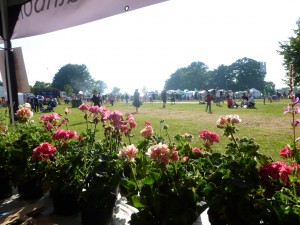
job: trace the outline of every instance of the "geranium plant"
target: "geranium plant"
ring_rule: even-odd
[[[189,163],[189,159],[194,153],[197,158],[201,154],[199,149],[192,149],[188,142],[193,137],[187,134],[181,136],[177,136],[177,141],[171,139],[168,133],[168,126],[161,120],[161,130],[160,134],[154,132],[150,122],[145,122],[145,128],[140,132],[143,138],[136,146],[132,145],[127,146],[120,150],[119,156],[125,159],[124,166],[127,170],[122,182],[123,193],[127,198],[130,204],[139,209],[139,212],[132,215],[130,224],[192,224],[204,209],[199,203],[201,198],[202,181],[194,164]],[[190,152],[188,156],[183,153]]]
[[[65,117],[63,118],[56,113],[46,114],[40,118],[45,129],[51,132],[51,142],[43,143],[33,151],[33,157],[42,160],[40,164],[46,169],[46,176],[43,183],[52,190],[70,192],[76,194],[82,208],[82,214],[88,210],[101,210],[105,212],[111,211],[116,201],[118,191],[118,187],[122,170],[120,160],[117,156],[118,150],[123,144],[123,138],[126,137],[130,140],[131,130],[137,126],[131,114],[125,115],[117,111],[111,111],[103,106],[91,106],[87,104],[82,104],[79,108],[83,113],[83,117],[86,123],[86,131],[79,135],[74,131],[68,130],[68,114],[72,112],[68,109],[65,109]],[[99,135],[100,129],[104,132]],[[64,125],[67,129],[62,129]]]
[[[42,128],[32,120],[33,113],[30,108],[29,104],[19,105],[19,108],[16,112],[16,124],[10,126],[6,133],[6,137],[3,141],[6,149],[10,152],[9,159],[9,164],[11,168],[12,180],[15,185],[23,184],[39,175],[43,176],[43,171],[40,171],[38,165],[38,161],[32,159],[32,149],[38,146],[41,142],[49,140],[49,133]]]
[[[300,123],[300,119],[296,117],[300,113],[299,102],[300,104],[300,99],[293,96],[293,64],[290,67],[289,97],[292,101],[284,109],[284,113],[291,115],[291,120],[292,134],[291,143],[283,147],[279,152],[282,157],[282,161],[276,161],[270,160],[266,161],[259,171],[265,188],[264,194],[266,198],[266,207],[272,215],[272,219],[270,224],[300,224],[300,177],[299,173],[300,167],[299,163],[300,159],[299,145],[298,143],[300,139],[297,135],[297,129]]]

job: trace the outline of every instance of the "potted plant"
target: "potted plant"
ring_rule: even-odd
[[[300,99],[293,96],[293,83],[290,81],[290,92],[289,94],[291,101],[284,109],[284,113],[291,115],[292,138],[290,144],[286,144],[280,151],[281,161],[275,161],[271,159],[265,160],[264,164],[259,169],[260,176],[264,187],[264,206],[271,215],[270,224],[300,224],[300,178],[299,174],[300,168],[300,160],[299,143],[298,145],[299,138],[296,131],[300,123],[300,121],[297,117],[300,111],[299,107]],[[292,75],[292,68],[291,73]]]
[[[262,192],[263,188],[261,182],[258,169],[260,165],[267,157],[258,152],[259,146],[253,139],[245,138],[240,138],[234,134],[238,131],[235,127],[242,120],[236,115],[226,115],[219,118],[217,122],[217,126],[224,130],[224,134],[231,142],[227,145],[225,153],[223,154],[213,152],[211,148],[212,142],[212,132],[204,130],[199,133],[199,137],[204,140],[204,148],[206,152],[202,157],[198,159],[199,170],[205,185],[203,192],[205,197],[205,201],[209,207],[208,214],[211,224],[260,224],[260,221],[266,221],[268,214],[259,202],[263,197]]]
[[[198,159],[199,170],[205,187],[203,191],[205,201],[209,207],[208,214],[211,224],[227,224],[231,225],[246,224],[298,224],[300,221],[300,213],[299,209],[300,201],[299,195],[300,191],[299,174],[299,156],[295,128],[299,125],[295,116],[299,111],[297,105],[300,101],[293,98],[289,106],[285,109],[285,113],[289,113],[293,115],[292,125],[294,138],[291,145],[286,145],[279,153],[284,157],[284,161],[274,161],[270,158],[264,155],[259,153],[259,146],[253,139],[244,137],[240,138],[235,134],[237,130],[235,126],[241,121],[237,115],[231,115],[221,116],[217,122],[217,126],[224,130],[224,135],[228,137],[231,141],[227,146],[224,154],[217,153],[213,153],[210,148],[211,142],[211,132],[200,132],[199,137],[203,139],[205,148],[209,147],[210,151]]]
[[[145,122],[145,128],[140,132],[144,139],[138,143],[136,148],[133,144],[120,149],[119,156],[125,159],[124,164],[128,171],[132,171],[124,175],[121,184],[124,194],[131,205],[139,209],[139,212],[132,214],[129,224],[152,224],[159,225],[176,224],[184,225],[193,224],[205,209],[205,204],[201,206],[202,194],[202,182],[195,165],[189,159],[200,157],[200,149],[193,149],[188,142],[193,137],[188,134],[176,136],[174,141],[171,141],[168,132],[168,127],[162,119],[160,123],[162,128],[166,133],[166,139],[162,134],[154,133],[150,122]]]
[[[105,106],[90,106],[86,104],[82,104],[79,108],[84,114],[87,127],[86,132],[83,138],[86,142],[86,147],[84,151],[84,165],[81,169],[82,173],[82,182],[83,180],[80,196],[82,223],[83,225],[98,224],[103,224],[104,225],[112,223],[113,209],[114,208],[119,190],[120,177],[123,172],[121,161],[117,155],[120,146],[124,145],[124,137],[130,141],[131,130],[136,127],[136,122],[131,114],[124,115],[118,111],[109,111]],[[100,124],[103,130],[102,137],[97,139],[97,128]]]
[[[7,158],[10,172],[11,176],[12,184],[17,187],[20,195],[20,198],[26,200],[39,198],[43,196],[43,192],[41,188],[41,180],[44,175],[44,171],[39,170],[38,166],[38,162],[31,158],[32,149],[39,145],[40,142],[49,140],[49,134],[43,129],[39,126],[33,121],[31,119],[33,115],[29,104],[19,105],[19,108],[16,113],[16,124],[9,126],[8,130],[2,144],[4,144],[3,148],[9,153]]]
[[[12,195],[12,191],[11,176],[10,177],[11,172],[11,168],[9,163],[9,159],[10,153],[6,147],[7,146],[7,142],[8,130],[8,126],[6,125],[7,115],[7,111],[5,111],[3,115],[1,113],[0,118],[0,168],[0,200],[4,199],[11,196]]]
[[[46,174],[44,181],[44,185],[49,187],[52,193],[74,193],[79,204],[82,220],[82,224],[86,225],[91,224],[110,224],[112,220],[112,213],[117,199],[119,182],[122,171],[120,160],[117,156],[117,150],[123,143],[122,137],[130,137],[131,129],[137,126],[131,114],[125,115],[117,111],[109,111],[103,106],[90,106],[87,104],[83,104],[78,108],[84,113],[83,117],[86,123],[86,131],[79,136],[76,131],[68,131],[68,121],[67,114],[71,112],[68,108],[65,111],[66,117],[61,120],[60,115],[44,115],[41,119],[44,123],[44,127],[52,132],[50,148],[50,143],[42,143],[48,146],[47,148],[37,148],[35,151],[43,163],[39,163],[45,168]],[[46,155],[44,158],[44,150],[47,153],[50,149],[55,149],[52,156]],[[100,124],[104,134],[98,134]],[[65,125],[67,129],[62,129],[62,125]],[[107,215],[107,219],[104,219],[104,215]]]

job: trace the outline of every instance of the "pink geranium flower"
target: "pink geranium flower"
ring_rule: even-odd
[[[135,120],[132,114],[130,113],[128,114],[127,115],[127,119],[130,126],[130,128],[136,128],[137,124],[135,121]]]
[[[285,158],[290,158],[292,153],[292,152],[289,145],[287,145],[282,149],[280,151],[280,155]]]
[[[178,161],[179,159],[178,151],[176,151],[176,147],[174,145],[170,152],[171,154],[170,155],[170,159],[174,162]]]
[[[62,115],[55,113],[51,113],[53,114],[46,114],[40,117],[40,120],[44,122],[48,122],[53,123],[55,121],[59,120],[61,116]]]
[[[53,156],[56,150],[56,148],[51,144],[47,142],[43,142],[45,143],[42,143],[37,147],[33,149],[33,152],[32,159],[36,159],[40,160],[49,158],[49,157]]]
[[[29,119],[33,117],[33,112],[29,109],[25,107],[20,107],[16,112],[15,114],[19,121],[21,122],[25,122],[29,120]]]
[[[73,139],[73,138],[78,140],[81,139],[79,135],[78,135],[76,131],[73,130],[73,131],[68,130],[58,129],[52,137],[53,140],[60,140],[66,142],[70,141],[69,140]]]
[[[65,108],[64,112],[65,112],[66,115],[71,113],[71,110],[69,108]]]
[[[288,184],[289,182],[289,175],[291,175],[293,171],[293,167],[289,165],[288,165],[283,161],[278,161],[268,164],[264,164],[264,165],[260,167],[259,172],[263,180],[266,182],[271,179],[275,180],[279,180],[280,179],[284,184]]]
[[[203,130],[199,132],[199,138],[203,139],[206,142],[210,142],[208,143],[213,144],[215,142],[219,143],[217,142],[219,142],[219,138],[218,134],[217,134],[214,132],[210,132],[205,129],[203,129]]]
[[[222,128],[227,125],[231,124],[232,125],[237,124],[241,122],[241,120],[238,115],[224,115],[226,116],[221,116],[217,121],[217,127]]]
[[[79,110],[84,111],[89,111],[89,109],[91,106],[86,103],[84,103],[79,106]]]
[[[133,145],[129,145],[120,150],[118,156],[120,157],[124,157],[130,162],[134,162],[137,154],[138,153],[138,149],[132,144]]]
[[[165,164],[168,164],[170,160],[175,161],[176,161],[179,159],[178,154],[174,146],[171,151],[168,146],[168,145],[160,143],[159,144],[149,147],[147,152],[146,155],[156,160]]]
[[[140,132],[141,136],[146,138],[151,137],[151,136],[153,133],[154,132],[152,127],[151,124],[152,123],[146,122],[145,121],[145,126],[146,124],[145,128],[143,128]]]
[[[192,149],[192,152],[195,153],[201,154],[201,149],[196,147]]]

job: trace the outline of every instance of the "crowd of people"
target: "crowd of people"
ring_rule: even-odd
[[[218,88],[210,90],[205,90],[201,95],[198,91],[193,98],[194,100],[198,99],[200,104],[206,104],[205,111],[212,114],[212,106],[214,105],[217,107],[227,106],[229,109],[236,108],[256,108],[256,102],[253,94],[245,91],[239,98],[230,94],[229,92],[225,92],[221,89]],[[132,95],[126,94],[116,96],[111,94],[107,95],[101,95],[97,92],[93,92],[93,95],[89,97],[77,96],[76,99],[79,98],[83,102],[90,102],[90,104],[96,106],[100,106],[104,104],[114,106],[114,102],[125,101],[125,105],[131,105],[135,108],[135,113],[138,113],[140,108],[147,98],[141,96],[137,88]],[[56,106],[61,104],[61,98],[46,97],[39,95],[30,95],[26,100],[26,102],[30,103],[31,107],[34,112],[54,112],[54,109]],[[152,103],[157,100],[162,102],[162,108],[166,108],[169,101],[171,106],[178,101],[182,101],[183,98],[179,98],[179,95],[173,92],[168,92],[164,89],[160,94],[156,94],[152,93],[150,98],[148,99],[150,103]],[[76,98],[65,96],[67,97],[62,98],[66,106]],[[263,100],[267,99],[271,103],[274,96],[268,93],[264,93]],[[5,98],[2,98],[0,102],[2,107],[7,106],[7,102]],[[276,99],[279,100],[281,95],[277,90],[276,95]],[[296,95],[300,96],[300,91],[298,91]]]
[[[31,108],[33,111],[34,112],[53,112],[55,107],[59,104],[59,99],[51,97],[47,98],[43,97],[45,96],[38,95],[36,96],[29,96],[26,101],[28,103],[30,103]]]

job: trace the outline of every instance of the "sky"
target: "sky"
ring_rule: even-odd
[[[199,61],[205,63],[210,70],[216,69],[220,64],[229,65],[242,58],[246,57],[259,61],[266,62],[267,72],[265,80],[275,83],[277,89],[285,86],[282,81],[286,72],[282,65],[282,57],[277,52],[280,42],[288,41],[288,37],[294,36],[293,30],[296,29],[296,22],[300,17],[300,0],[170,0],[165,2],[107,18],[83,25],[33,37],[12,40],[12,46],[22,48],[29,84],[33,86],[36,81],[51,82],[55,74],[66,64],[85,64],[94,80],[103,80],[108,86],[107,93],[116,87],[132,95],[135,89],[142,90],[145,86],[148,91],[162,90],[166,81],[177,69],[188,66],[193,62]]]

